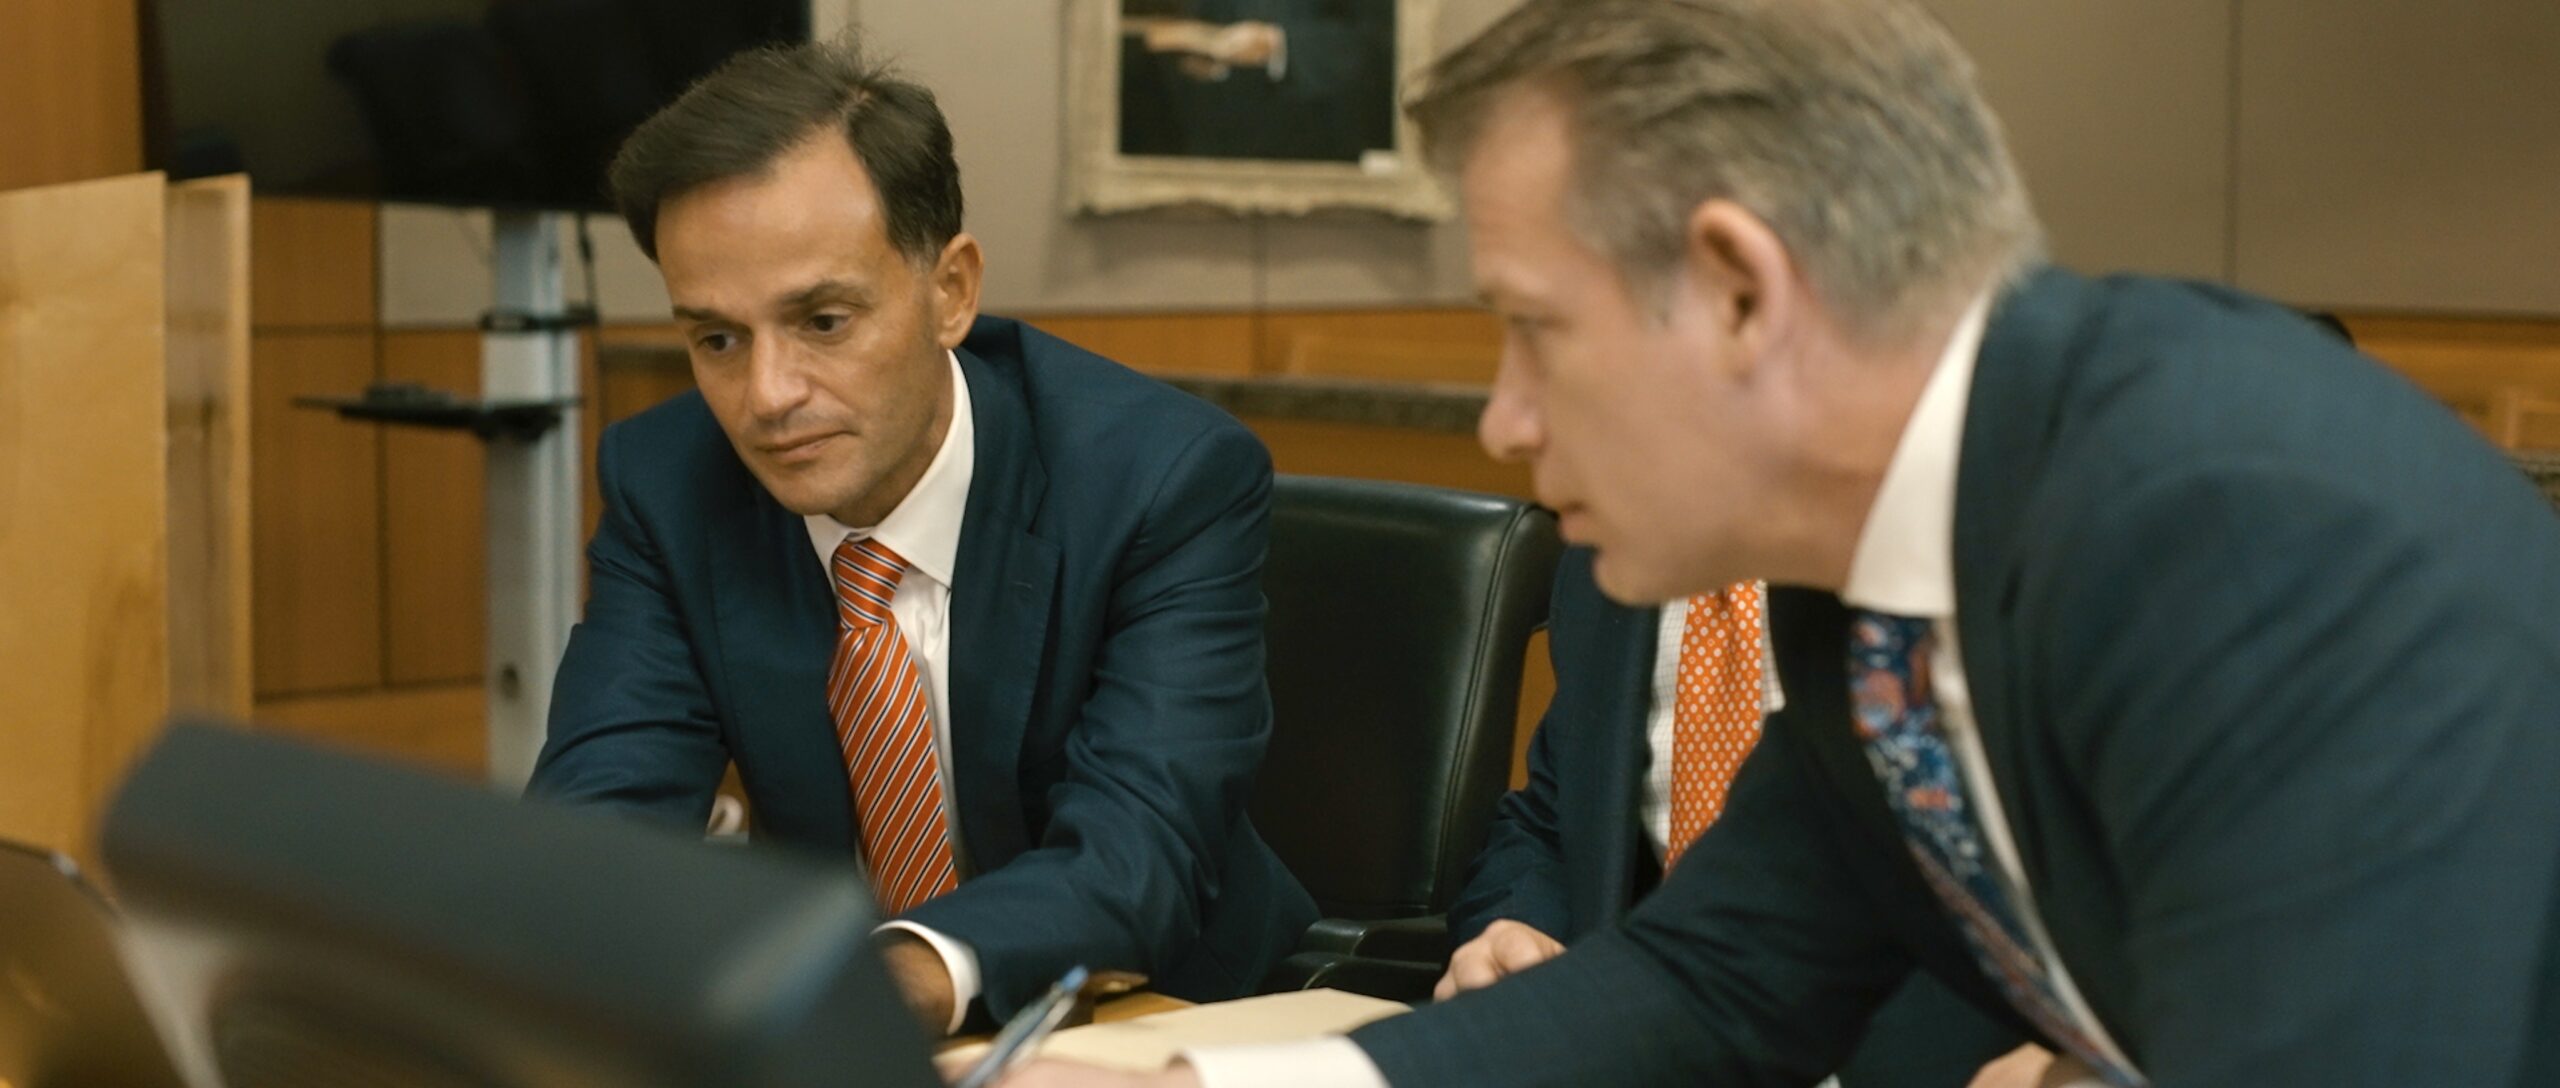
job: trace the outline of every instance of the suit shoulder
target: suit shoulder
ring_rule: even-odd
[[[2511,567],[2518,552],[2553,554],[2554,528],[2547,505],[2509,461],[2448,409],[2390,369],[2286,308],[2223,287],[2121,276],[2092,283],[2093,301],[2058,365],[2067,367],[2053,425],[2056,437],[2041,493],[2045,524],[2102,523],[2140,496],[2179,497],[2253,519],[2299,519],[2321,509],[2351,521],[2358,536],[2376,546],[2389,541],[2421,554],[2458,555],[2487,570]],[[2442,528],[2456,523],[2470,531],[2448,535]]]
[[[2105,465],[2133,477],[2190,471],[2217,463],[2289,464],[2320,475],[2381,486],[2403,483],[2411,451],[2492,468],[2496,458],[2456,416],[2399,374],[2283,306],[2217,286],[2128,276],[2095,282],[2098,300],[2069,352],[2060,423],[2069,440],[2059,452],[2090,468]]]
[[[745,469],[699,392],[689,390],[605,428],[599,443],[599,472],[611,470],[626,493],[701,495],[718,486],[735,487],[745,479]]]

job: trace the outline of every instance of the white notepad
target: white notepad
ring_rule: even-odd
[[[1268,995],[1174,1010],[1117,1022],[1094,1024],[1056,1032],[1038,1049],[1039,1057],[1067,1060],[1129,1072],[1154,1072],[1169,1066],[1182,1051],[1217,1046],[1283,1043],[1339,1034],[1409,1010],[1404,1004],[1324,988]],[[941,1061],[974,1060],[988,1045],[982,1042],[946,1052]]]

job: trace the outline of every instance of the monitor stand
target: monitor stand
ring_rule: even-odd
[[[579,367],[576,329],[586,318],[572,315],[565,303],[561,213],[499,210],[494,216],[495,309],[483,322],[483,402],[558,405],[558,423],[531,437],[490,437],[486,442],[488,777],[501,791],[516,792],[528,781],[544,739],[553,679],[580,604],[579,542],[581,534]]]
[[[583,524],[579,450],[582,438],[577,330],[595,323],[593,308],[566,305],[561,237],[565,213],[499,210],[494,213],[494,308],[482,316],[482,388],[479,400],[413,385],[376,382],[357,397],[297,397],[297,406],[331,409],[344,418],[393,425],[469,431],[482,440],[486,456],[485,541],[487,560],[487,775],[493,790],[520,793],[542,749],[552,682],[581,602],[579,546]]]

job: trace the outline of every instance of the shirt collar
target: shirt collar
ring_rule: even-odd
[[[1972,383],[1993,294],[1986,291],[1969,305],[1951,335],[1900,436],[1856,545],[1842,599],[1853,607],[1918,619],[1952,620],[1956,609],[1952,553],[1956,474]]]
[[[975,451],[973,415],[970,392],[955,353],[947,353],[954,392],[952,416],[941,446],[911,491],[875,528],[851,528],[826,513],[805,517],[808,532],[822,564],[830,562],[835,549],[846,537],[877,539],[906,560],[911,571],[925,575],[946,589],[950,587],[963,518],[974,470]]]

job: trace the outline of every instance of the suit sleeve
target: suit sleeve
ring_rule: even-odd
[[[2124,1030],[2145,1073],[2162,1086],[2508,1084],[2535,983],[2533,943],[2549,916],[2560,794],[2548,779],[2560,761],[2558,675],[2545,601],[2519,602],[2501,584],[2550,586],[2549,579],[2481,570],[2503,564],[2520,573],[2550,557],[2514,553],[2511,565],[2458,542],[2466,527],[2420,525],[2318,474],[2276,466],[2227,466],[2119,490],[2055,570],[2029,573],[2027,629],[2061,633],[2043,647],[2048,686],[2033,693],[2050,712],[2061,758],[2093,809],[2126,904],[2124,959],[2136,982]],[[2499,533],[2512,510],[2482,510],[2468,532]]]
[[[582,620],[575,625],[554,682],[547,739],[526,792],[532,797],[620,809],[679,831],[701,832],[727,759],[709,696],[669,591],[668,570],[625,491],[618,429],[608,429],[599,445],[597,476],[605,510],[589,547],[589,595]]]
[[[1804,723],[1781,714],[1738,772],[1725,812],[1654,894],[1639,904],[1620,927],[1591,937],[1566,954],[1490,987],[1363,1028],[1352,1036],[1395,1085],[1471,1084],[1502,1088],[1612,1084],[1812,1085],[1839,1066],[1869,1015],[1910,971],[1908,959],[1845,864],[1839,837],[1849,832],[1842,801],[1825,790],[1796,730]]]
[[[1452,943],[1471,941],[1497,919],[1512,919],[1562,941],[1570,926],[1559,802],[1562,787],[1557,773],[1562,732],[1577,726],[1560,719],[1555,707],[1568,701],[1552,698],[1532,737],[1525,786],[1504,794],[1489,825],[1486,844],[1471,863],[1467,882],[1448,912]],[[1559,643],[1570,635],[1559,608],[1568,589],[1560,576],[1551,602],[1548,654],[1560,687],[1583,678],[1567,676]]]
[[[1036,994],[1074,963],[1158,973],[1195,952],[1206,906],[1218,893],[1227,844],[1243,827],[1245,802],[1268,738],[1271,714],[1264,677],[1262,570],[1266,549],[1272,475],[1267,452],[1241,427],[1212,427],[1169,463],[1113,576],[1104,638],[1093,663],[1091,684],[1065,746],[1066,774],[1047,794],[1048,818],[1031,849],[908,913],[908,919],[968,943],[981,959],[987,1009],[1000,1018]]]

